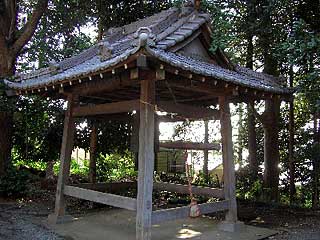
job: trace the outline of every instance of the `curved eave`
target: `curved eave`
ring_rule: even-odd
[[[204,62],[187,57],[164,51],[157,49],[148,48],[148,53],[152,56],[169,65],[175,68],[195,74],[199,76],[207,78],[216,81],[221,81],[227,84],[238,86],[250,90],[255,90],[263,92],[284,95],[289,95],[294,92],[276,83],[271,84],[269,81],[265,81],[261,79],[252,77],[250,76],[246,76],[237,72],[226,69],[216,65]]]
[[[50,74],[45,76],[40,76],[39,78],[35,78],[27,80],[20,82],[13,82],[8,80],[4,80],[4,82],[8,87],[17,91],[32,91],[44,89],[46,92],[49,88],[54,89],[68,85],[72,85],[76,82],[81,84],[83,81],[92,80],[91,76],[99,74],[103,77],[103,73],[110,71],[114,74],[116,70],[116,66],[120,64],[124,65],[128,58],[138,52],[140,48],[136,47],[127,50],[123,53],[117,56],[115,56],[105,61],[100,61],[99,56],[98,56],[75,67],[54,75]]]
[[[18,94],[32,92],[39,92],[57,89],[67,86],[69,87],[76,84],[81,84],[86,81],[90,81],[94,76],[100,76],[103,80],[105,72],[112,72],[112,74],[116,74],[118,68],[128,69],[127,64],[136,60],[138,54],[145,54],[157,60],[162,64],[170,66],[175,74],[192,79],[198,79],[203,82],[206,81],[214,85],[223,85],[227,88],[232,88],[236,91],[240,90],[247,94],[250,91],[253,95],[264,94],[290,96],[292,91],[274,82],[274,83],[226,69],[219,66],[161,50],[147,46],[143,47],[138,46],[128,50],[121,54],[106,61],[102,61],[95,59],[78,66],[77,69],[69,69],[64,72],[25,81],[20,83],[12,82],[5,80],[6,85],[12,89],[16,90]],[[169,68],[164,70],[169,72]]]

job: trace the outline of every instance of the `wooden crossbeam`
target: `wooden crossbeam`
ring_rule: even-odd
[[[73,112],[73,116],[76,117],[80,117],[97,115],[108,114],[122,113],[126,112],[130,112],[134,110],[138,110],[140,107],[140,101],[138,100],[129,100],[131,101],[126,101],[110,103],[103,104],[93,105],[82,106],[74,108]]]
[[[171,149],[196,150],[217,150],[217,152],[221,148],[219,144],[211,143],[205,143],[187,142],[182,142],[178,141],[180,142],[162,142],[158,145],[163,148]]]
[[[137,207],[137,200],[133,198],[130,198],[117,195],[114,194],[104,193],[92,190],[71,186],[66,185],[64,188],[64,194],[73,197],[90,201],[104,204],[129,210],[136,211]]]
[[[175,220],[179,219],[188,218],[190,214],[190,206],[183,206],[185,207],[181,207],[168,209],[153,211],[152,216],[152,224],[158,224],[167,221]],[[229,205],[229,201],[227,200],[223,200],[223,201],[208,203],[198,204],[201,214],[205,214],[222,211],[228,210]]]
[[[163,115],[158,115],[159,122],[178,122],[185,121],[186,119],[182,117],[177,116]],[[215,120],[214,116],[210,116],[212,117],[200,118],[201,117],[193,118],[188,118],[189,121],[194,121],[211,120]]]
[[[116,192],[126,190],[130,188],[137,188],[137,182],[133,181],[129,182],[122,182],[104,183],[106,182],[98,183],[82,183],[71,186],[75,187],[82,188],[98,191]],[[165,182],[154,182],[153,189],[158,190],[162,190],[171,192],[175,192],[184,194],[188,194],[189,190],[187,185],[169,183]],[[196,186],[192,186],[192,192],[197,195],[212,197],[216,197],[222,199],[224,198],[224,193],[222,189]]]
[[[160,111],[164,111],[170,113],[177,113],[177,114],[186,118],[213,118],[217,120],[220,119],[220,114],[219,110],[216,110],[203,107],[188,105],[179,103],[175,103],[170,101],[160,101],[158,102],[157,103],[157,107],[158,105]]]
[[[185,194],[189,194],[189,189],[187,185],[177,184],[162,182],[154,182],[154,189],[159,190],[165,190],[165,191],[181,193]],[[206,196],[211,197],[216,197],[222,199],[224,198],[224,193],[222,189],[213,188],[205,187],[192,186],[192,193],[196,195]]]
[[[81,188],[93,190],[98,191],[114,192],[126,190],[130,188],[136,188],[137,186],[137,182],[129,181],[131,182],[115,182],[109,183],[104,182],[94,183],[83,183],[72,185],[72,186]]]

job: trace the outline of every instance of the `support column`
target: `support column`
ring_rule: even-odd
[[[229,209],[226,214],[225,221],[220,226],[222,230],[229,231],[233,232],[237,230],[238,225],[237,210],[236,194],[235,183],[235,168],[233,158],[233,150],[232,133],[232,129],[229,104],[225,96],[221,96],[219,99],[219,103],[221,118],[221,129],[222,143],[223,165],[224,191],[225,199],[229,201]]]
[[[75,127],[75,122],[72,113],[73,108],[77,101],[73,95],[69,95],[67,101],[68,99],[68,104],[67,109],[65,113],[64,126],[62,143],[60,157],[60,167],[57,185],[55,205],[55,210],[53,214],[49,215],[49,222],[55,224],[65,220],[63,218],[65,215],[65,197],[63,193],[65,184],[67,183],[70,171],[70,166],[71,156],[73,148]]]
[[[154,141],[155,142],[154,147],[155,158],[154,163],[154,171],[157,172],[158,168],[158,160],[159,144],[159,137],[160,133],[159,126],[159,116],[158,118],[157,114],[154,114],[155,119],[154,122],[155,126],[154,128],[155,132]]]
[[[139,143],[138,186],[137,205],[136,228],[136,240],[151,240],[151,231],[152,201],[153,182],[154,160],[154,113],[155,91],[155,80],[143,80],[141,83],[140,123],[139,134]]]
[[[96,183],[96,166],[97,152],[98,134],[98,129],[97,124],[96,122],[92,122],[91,125],[90,144],[90,154],[89,173],[89,181],[92,183]]]
[[[140,117],[140,111],[137,111],[135,115],[134,113],[132,125],[131,145],[130,148],[133,153],[135,166],[135,169],[137,172],[138,168],[138,163],[139,141],[139,135]]]
[[[207,184],[209,179],[208,164],[208,155],[209,151],[208,150],[204,150],[204,157],[203,172],[205,179],[205,180]],[[204,143],[209,143],[209,137],[208,130],[209,132],[208,125],[209,121],[207,120],[204,121],[205,130],[205,134]]]

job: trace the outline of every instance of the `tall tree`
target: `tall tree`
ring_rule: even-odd
[[[24,25],[19,17],[21,13],[19,10],[19,5],[17,0],[1,0],[0,3],[0,79],[14,75],[17,59],[23,49],[32,37],[37,27],[39,20],[47,8],[48,0],[38,0],[31,14],[27,16],[27,20]],[[7,131],[2,132],[0,139],[0,172],[1,174],[5,173],[11,154],[11,139],[12,131],[10,130],[13,123],[12,114],[9,110],[2,106],[0,113],[0,126],[6,127]]]
[[[255,30],[256,14],[256,4],[255,0],[246,0],[246,13],[245,22],[248,27],[243,29],[245,29],[246,43],[247,47],[246,52],[246,67],[250,69],[254,69],[254,44],[253,42]],[[254,106],[254,101],[249,101],[247,108],[248,118],[247,116],[248,132],[248,136],[249,168],[252,175],[255,180],[258,175],[258,168],[257,149],[257,145],[256,122],[254,114],[252,111],[252,107]]]

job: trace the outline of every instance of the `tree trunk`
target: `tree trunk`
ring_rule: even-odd
[[[11,157],[11,149],[12,143],[11,142],[12,137],[13,117],[12,113],[8,112],[0,112],[0,127],[1,131],[0,138],[0,175],[4,175],[10,163]]]
[[[1,41],[1,37],[0,40],[0,79],[12,76],[14,74],[15,68],[16,59],[14,53],[7,48],[6,43]]]
[[[10,109],[6,109],[8,107],[6,102],[2,102],[0,108],[0,127],[1,131],[0,138],[0,173],[1,175],[5,174],[11,160],[11,151],[12,143],[11,143],[13,131],[12,129],[13,125],[13,115]],[[6,47],[4,42],[0,39],[0,79],[11,76],[14,74],[15,59],[13,55],[7,47]]]
[[[248,112],[248,141],[249,161],[249,166],[250,172],[255,180],[258,176],[258,166],[259,166],[257,158],[257,148],[256,135],[256,131],[255,126],[256,128],[256,123],[254,114],[252,110],[252,107],[254,107],[254,101],[250,101],[247,108]]]
[[[49,161],[48,163],[47,161],[46,174],[45,179],[48,180],[53,180],[54,178],[54,167],[55,161]]]
[[[96,183],[96,167],[97,149],[98,135],[98,131],[97,127],[95,123],[93,123],[90,137],[90,155],[89,174],[89,181],[92,183]]]
[[[279,193],[278,189],[279,181],[279,164],[280,160],[279,149],[279,123],[280,103],[277,99],[270,100],[266,100],[266,104],[265,108],[263,125],[264,131],[264,163],[265,167],[264,174],[264,187],[270,191],[265,192],[265,201],[273,201],[277,202],[279,198]]]
[[[249,154],[248,158],[249,162],[249,167],[250,173],[255,181],[258,177],[258,168],[257,153],[256,130],[256,122],[254,114],[252,110],[254,106],[254,100],[253,100],[248,103],[247,107],[247,111],[248,117],[247,116],[248,132],[248,150]],[[253,35],[252,31],[248,30],[247,35],[247,46],[246,63],[246,67],[250,69],[253,69],[253,64],[254,58],[253,60],[254,50],[253,39]],[[248,6],[248,20],[251,25],[254,20],[255,19],[251,16],[254,14],[254,6],[252,2],[249,1],[247,2]]]
[[[318,124],[318,120],[315,113],[314,116],[314,147],[312,164],[313,164],[313,180],[312,203],[312,208],[314,209],[318,209],[319,205],[319,172],[320,172],[319,168],[320,156],[319,157],[320,149],[320,120]]]
[[[204,158],[203,171],[205,179],[205,180],[207,183],[209,179],[208,164],[208,150],[204,150]],[[208,143],[209,141],[208,136],[209,138],[208,133],[208,121],[206,121],[208,120],[204,121],[205,130],[205,134],[204,143]]]
[[[279,164],[280,160],[279,147],[279,126],[280,106],[280,102],[276,96],[265,101],[265,111],[263,114],[263,120],[262,122],[264,130],[264,163],[265,167],[264,174],[264,187],[270,191],[265,191],[265,200],[276,202],[279,200],[279,193],[278,189],[279,179]],[[274,29],[274,25],[272,17],[271,17],[273,13],[269,7],[270,2],[263,0],[260,6],[261,16],[264,27],[263,31],[259,35],[261,48],[263,52],[264,68],[263,72],[275,76],[279,76],[278,67],[278,63],[273,53],[273,49],[276,41],[273,29]]]
[[[291,100],[289,104],[289,169],[290,189],[290,203],[291,205],[294,201],[295,196],[296,192],[295,183],[295,172],[294,153],[294,100]],[[291,66],[290,69],[290,74],[289,81],[290,81],[289,85],[292,89],[293,85],[293,66]]]
[[[237,152],[238,156],[238,162],[240,165],[241,168],[243,164],[243,147],[244,149],[243,142],[244,142],[243,139],[244,139],[243,134],[244,134],[243,114],[244,109],[243,108],[243,103],[240,103],[239,106],[238,110],[239,112],[239,118],[238,135],[238,148]]]
[[[18,16],[20,13],[18,12],[17,1],[1,1],[0,26],[1,31],[0,38],[0,80],[13,75],[15,71],[16,60],[19,55],[21,50],[29,41],[33,35],[40,19],[44,12],[47,8],[48,0],[41,0],[37,1],[36,5],[32,12],[28,17],[28,21],[18,30],[17,23]],[[11,158],[11,146],[13,119],[12,111],[7,101],[1,101],[0,105],[0,127],[1,132],[0,139],[0,173],[4,174]]]

